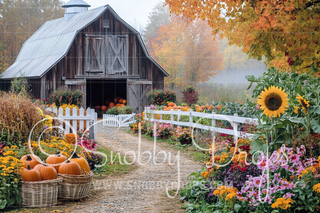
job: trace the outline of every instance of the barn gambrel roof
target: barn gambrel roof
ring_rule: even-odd
[[[13,79],[14,77],[18,77],[22,74],[28,78],[39,78],[46,74],[46,73],[62,59],[66,56],[78,32],[85,28],[100,17],[104,12],[108,10],[123,24],[136,34],[146,56],[163,72],[165,76],[170,76],[149,54],[139,32],[132,27],[122,19],[118,15],[109,5],[108,5],[78,13],[74,15],[71,19],[67,20],[63,18],[55,19],[57,20],[48,21],[44,24],[24,43],[20,52],[14,64],[7,69],[1,76],[1,79]]]

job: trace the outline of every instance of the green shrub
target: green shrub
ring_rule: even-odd
[[[79,107],[80,107],[84,98],[84,95],[81,90],[72,90],[62,87],[52,93],[49,97],[49,102],[50,104],[54,104],[58,107],[59,107],[64,104],[76,105]]]
[[[114,107],[109,109],[106,113],[107,114],[117,115],[122,114],[132,114],[132,109],[128,106],[124,106],[126,107]]]
[[[148,100],[149,98],[149,103],[155,105],[167,105],[167,102],[176,102],[176,94],[174,91],[168,90],[153,90],[148,93],[147,94]]]

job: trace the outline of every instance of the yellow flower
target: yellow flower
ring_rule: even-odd
[[[296,98],[301,105],[304,111],[304,113],[307,113],[308,111],[309,105],[310,107],[309,101],[308,101],[305,99],[299,94],[298,95]]]
[[[291,198],[278,198],[275,203],[274,203],[270,206],[273,208],[280,208],[285,210],[291,207],[290,203],[291,204],[295,203],[294,202]]]
[[[299,107],[294,106],[294,113],[298,114],[299,110]]]
[[[317,184],[313,186],[313,191],[318,192],[316,193],[320,193],[320,183]]]
[[[288,96],[285,92],[281,87],[270,86],[267,90],[265,87],[264,89],[259,96],[258,103],[261,107],[260,107],[263,111],[264,114],[269,117],[280,117],[280,115],[285,113],[286,109],[289,107],[288,103],[289,99],[286,97]]]

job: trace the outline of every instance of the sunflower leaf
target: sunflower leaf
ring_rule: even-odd
[[[320,106],[311,106],[309,109],[311,114],[312,113],[320,114]]]
[[[312,119],[310,122],[312,130],[316,133],[320,133],[320,126],[317,120],[316,119]]]

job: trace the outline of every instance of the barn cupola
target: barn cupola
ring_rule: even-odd
[[[77,13],[85,11],[87,11],[90,6],[90,5],[85,2],[82,0],[72,0],[62,6],[65,10],[64,18],[65,20],[69,20],[71,18]]]

